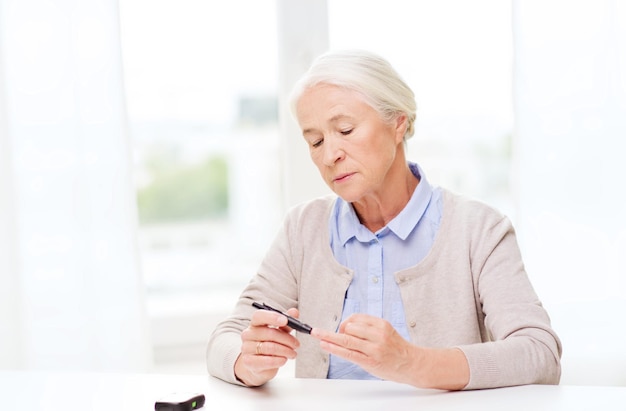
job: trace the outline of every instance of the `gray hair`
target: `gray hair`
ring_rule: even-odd
[[[351,90],[360,93],[368,104],[381,115],[382,120],[390,121],[403,112],[407,117],[407,127],[404,139],[410,138],[414,133],[414,125],[416,117],[416,105],[414,93],[399,75],[389,62],[377,55],[369,52],[357,50],[328,52],[318,57],[309,69],[295,85],[290,96],[290,105],[291,111],[295,116],[297,104],[304,91],[320,84],[328,84]]]

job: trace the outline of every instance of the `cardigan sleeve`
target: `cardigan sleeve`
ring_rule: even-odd
[[[248,327],[252,313],[256,310],[252,306],[253,301],[262,301],[282,310],[298,306],[298,294],[296,272],[294,265],[293,247],[291,239],[297,230],[295,223],[301,208],[295,207],[285,218],[282,226],[266,254],[256,274],[252,278],[241,294],[232,313],[214,329],[210,337],[206,352],[206,360],[208,372],[214,376],[228,382],[243,385],[234,375],[234,365],[241,351],[241,332]]]
[[[472,275],[474,279],[475,292],[484,316],[484,324],[490,341],[457,347],[463,351],[468,361],[470,370],[470,380],[465,389],[487,388],[529,384],[559,384],[561,370],[560,361],[562,349],[560,340],[551,327],[549,316],[543,307],[531,284],[524,267],[512,224],[506,217],[502,217],[491,226],[477,230],[479,234],[472,238],[471,257]]]

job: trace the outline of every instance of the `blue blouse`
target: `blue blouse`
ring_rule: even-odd
[[[331,214],[329,226],[332,250],[337,261],[355,272],[354,277],[347,291],[344,302],[342,321],[346,320],[352,313],[365,313],[382,318],[390,322],[400,335],[409,340],[403,306],[398,285],[393,275],[398,271],[418,264],[429,252],[439,228],[442,212],[442,201],[440,189],[431,187],[420,167],[415,163],[408,163],[412,172],[420,181],[405,208],[386,226],[374,233],[361,224],[351,204],[338,197]],[[378,379],[352,363],[331,354],[328,379]]]

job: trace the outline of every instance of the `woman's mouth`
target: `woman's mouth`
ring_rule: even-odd
[[[333,180],[333,182],[338,183],[339,183],[343,182],[349,179],[355,173],[346,173],[336,176]]]

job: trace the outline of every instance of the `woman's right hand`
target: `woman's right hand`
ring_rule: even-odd
[[[265,310],[257,310],[252,316],[250,324],[241,334],[242,344],[241,352],[235,363],[235,377],[247,386],[260,386],[273,378],[281,367],[290,359],[294,359],[297,355],[296,350],[300,344],[296,337],[291,334],[292,329],[287,326],[287,318],[283,315]],[[299,313],[297,309],[293,308],[286,313],[294,318],[298,318]]]

